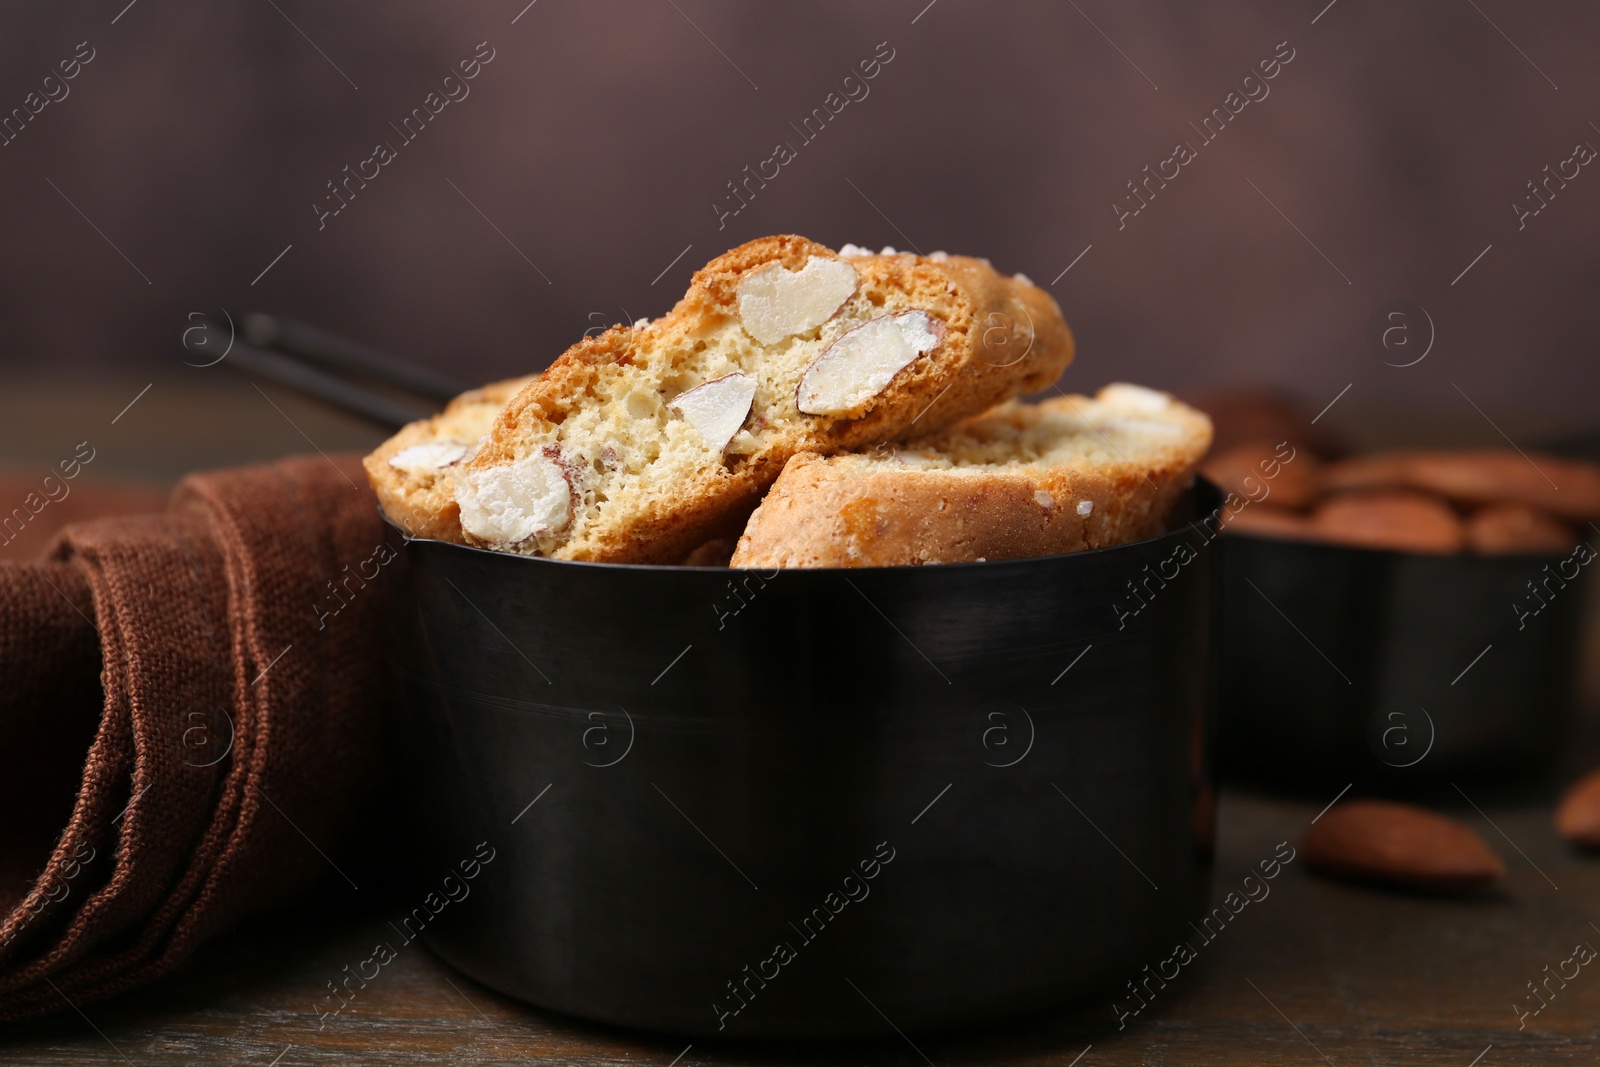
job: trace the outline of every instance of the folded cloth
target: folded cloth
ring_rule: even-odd
[[[0,1019],[18,1019],[110,996],[168,972],[210,935],[248,914],[284,903],[338,869],[330,858],[361,814],[377,773],[377,720],[385,684],[378,636],[384,563],[393,558],[358,458],[317,456],[189,477],[176,489],[165,514],[92,520],[65,527],[39,562],[0,564]]]

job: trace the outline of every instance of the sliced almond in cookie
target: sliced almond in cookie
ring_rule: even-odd
[[[456,397],[439,414],[407,425],[362,461],[385,514],[411,537],[459,542],[463,541],[453,479],[475,453],[508,400],[532,380],[531,376],[491,383]]]
[[[939,344],[944,332],[942,325],[923,311],[911,311],[872,319],[840,337],[813,362],[802,377],[797,394],[797,407],[802,413],[837,415],[852,412],[883,391],[899,372]]]
[[[391,467],[409,474],[440,470],[458,463],[470,455],[471,443],[455,440],[441,440],[422,443],[404,449],[386,460]]]
[[[470,474],[517,462],[553,442],[573,489],[569,524],[514,544],[465,530],[468,543],[576,560],[673,564],[705,541],[739,528],[788,459],[799,452],[836,453],[894,441],[912,431],[932,431],[1019,393],[1045,387],[1071,362],[1072,338],[1049,294],[1000,275],[979,260],[950,256],[941,261],[909,254],[841,258],[825,247],[792,235],[750,241],[705,265],[674,309],[641,327],[617,327],[577,343],[507,406],[480,452],[461,468]],[[1021,305],[1035,340],[1023,357],[1002,367],[984,356],[981,335],[992,314]],[[801,413],[797,398],[814,391],[817,414]],[[887,344],[857,346],[878,331]]]
[[[809,332],[830,319],[856,290],[860,278],[854,266],[842,260],[811,256],[800,270],[792,271],[776,262],[749,273],[738,286],[738,309],[742,325],[752,338],[764,344],[774,344],[794,335]]]
[[[721,453],[747,420],[757,388],[757,379],[747,374],[735,372],[704,383],[680,394],[667,405],[699,431],[713,451]]]
[[[493,546],[514,547],[538,541],[541,536],[562,531],[570,522],[572,488],[563,465],[544,448],[514,461],[467,472],[456,486],[462,526],[466,533]]]

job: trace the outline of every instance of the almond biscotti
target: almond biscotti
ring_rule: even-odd
[[[734,533],[788,460],[800,451],[830,454],[934,430],[1012,396],[1053,383],[1072,358],[1073,340],[1053,299],[1025,279],[1000,276],[985,261],[944,255],[837,253],[799,236],[755,240],[717,258],[696,274],[687,293],[670,313],[652,322],[614,329],[575,345],[508,404],[483,447],[454,480],[466,542],[496,549],[577,560],[672,563],[711,538]]]
[[[1209,418],[1162,393],[1129,384],[1105,386],[1095,397],[1062,396],[1036,404],[1009,403],[901,448],[830,457],[795,455],[752,516],[731,560],[732,567],[853,567],[966,562],[1066,553],[1130,542],[1159,534],[1212,439]]]
[[[437,415],[407,425],[362,461],[384,512],[409,536],[463,542],[455,497],[454,476],[464,462],[473,456],[504,405],[534,378],[527,376],[492,383],[457,396]]]

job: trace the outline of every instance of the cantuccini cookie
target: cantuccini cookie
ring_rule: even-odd
[[[837,253],[799,236],[776,236],[753,241],[720,256],[697,273],[685,297],[663,318],[584,339],[506,405],[489,439],[454,479],[464,538],[471,545],[590,562],[675,562],[709,539],[735,532],[789,459],[800,452],[831,454],[932,431],[1020,393],[1048,386],[1072,359],[1073,339],[1053,299],[1025,279],[1001,276],[986,261],[945,255]]]
[[[463,542],[453,482],[456,474],[475,453],[505,404],[533,379],[531,375],[492,383],[457,396],[437,415],[407,425],[362,461],[385,514],[409,536]]]
[[[863,454],[794,456],[751,518],[732,558],[732,567],[851,567],[966,562],[1055,554],[1126,543],[1158,534],[1211,442],[1210,419],[1164,393],[1117,383],[1093,396],[1062,396],[1036,404],[1008,403],[916,442]]]

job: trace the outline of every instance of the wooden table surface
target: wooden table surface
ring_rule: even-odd
[[[887,1026],[882,1041],[844,1044],[735,1044],[637,1033],[575,1021],[510,1001],[450,969],[419,945],[409,947],[339,1015],[318,1027],[328,978],[387,933],[385,901],[356,902],[338,887],[294,911],[244,925],[215,939],[176,974],[123,998],[0,1030],[0,1064],[229,1064],[234,1065],[559,1063],[588,1065],[801,1064],[1055,1064],[1072,1067],[1112,1064],[1436,1064],[1457,1067],[1600,1062],[1600,969],[1584,968],[1521,1030],[1514,1004],[1533,1005],[1528,985],[1570,957],[1579,942],[1600,946],[1600,857],[1576,854],[1557,839],[1550,826],[1554,782],[1517,797],[1474,796],[1483,809],[1456,811],[1505,857],[1510,873],[1494,891],[1468,899],[1440,900],[1367,889],[1315,878],[1297,861],[1276,880],[1270,896],[1244,910],[1150,1006],[1119,1032],[1106,997],[979,1033],[900,1037]],[[167,483],[183,470],[257,460],[304,449],[307,438],[325,450],[369,447],[382,435],[275,392],[277,411],[239,382],[199,390],[165,383],[119,416],[140,383],[67,397],[52,389],[15,389],[0,401],[9,428],[0,459],[13,464],[47,463],[63,445],[90,436],[102,452],[96,475]],[[1219,897],[1284,840],[1298,843],[1326,800],[1289,800],[1233,791],[1220,804],[1216,882]],[[1588,633],[1588,705],[1600,685],[1600,630],[1592,615]],[[1587,743],[1569,754],[1566,774],[1600,763],[1600,747]]]
[[[1022,1022],[968,1034],[896,1036],[886,1023],[883,1041],[845,1044],[727,1043],[643,1034],[575,1021],[513,1002],[455,972],[417,945],[404,950],[343,1012],[318,1028],[325,981],[387,931],[383,910],[351,910],[348,894],[334,893],[294,913],[247,925],[214,941],[177,974],[127,998],[0,1031],[0,1063],[13,1064],[430,1064],[476,1065],[522,1063],[667,1065],[720,1064],[1077,1064],[1434,1064],[1458,1067],[1600,1061],[1600,970],[1582,969],[1522,1030],[1512,1003],[1535,1004],[1526,985],[1569,957],[1578,943],[1600,944],[1600,858],[1573,853],[1552,832],[1547,798],[1495,804],[1476,797],[1484,812],[1459,812],[1507,859],[1509,874],[1496,891],[1466,900],[1442,900],[1367,889],[1316,878],[1296,861],[1276,880],[1270,896],[1247,907],[1144,1012],[1118,1033],[1107,997]],[[1234,885],[1280,841],[1298,842],[1321,805],[1235,793],[1221,803],[1217,887]]]

